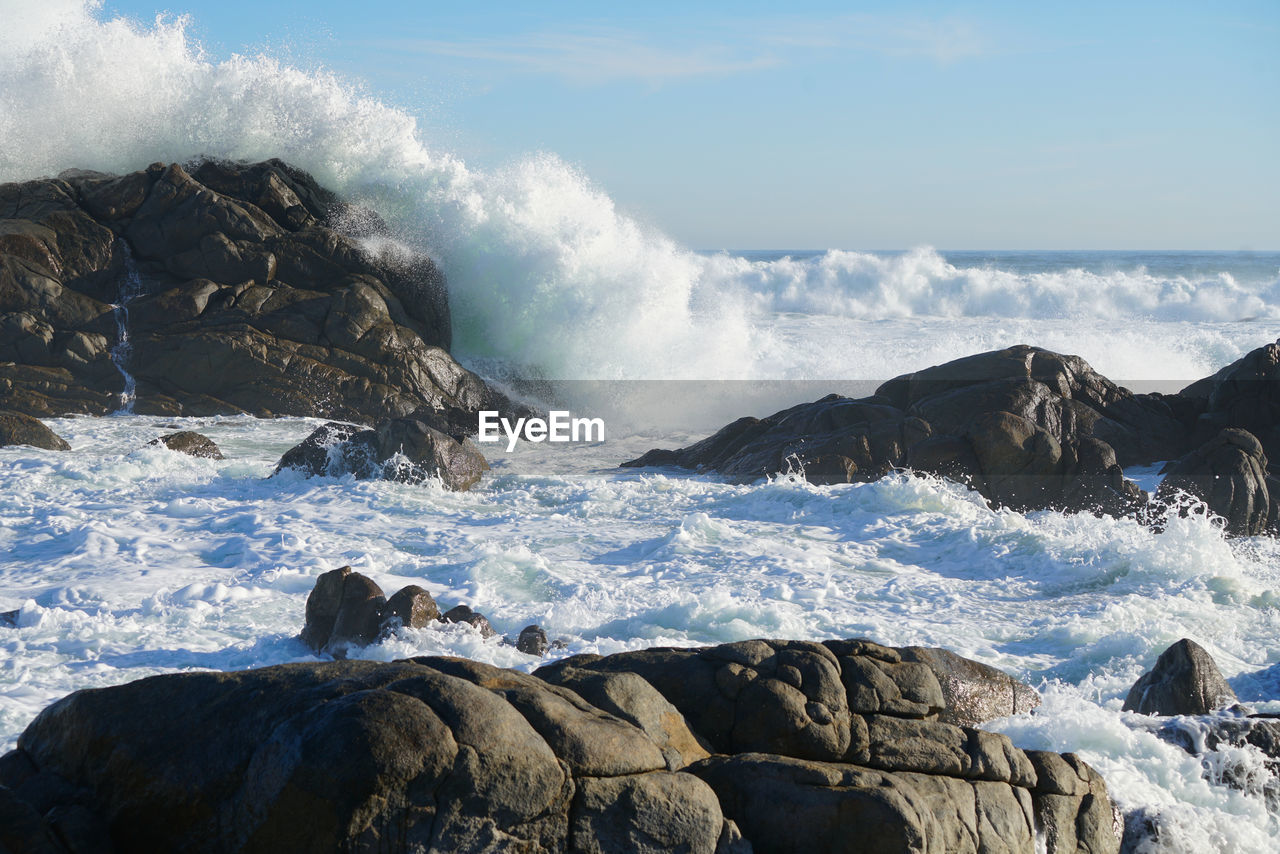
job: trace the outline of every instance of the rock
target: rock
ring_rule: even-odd
[[[496,636],[497,632],[484,615],[474,611],[468,605],[458,605],[445,612],[440,618],[443,622],[468,624],[477,629],[484,638]]]
[[[421,628],[440,620],[440,612],[434,599],[428,591],[418,585],[410,585],[401,589],[388,599],[382,613],[383,632],[388,628],[388,621],[395,620],[394,627]]]
[[[516,642],[517,649],[526,654],[540,657],[544,656],[550,646],[545,632],[540,626],[533,624],[522,629]]]
[[[462,492],[474,485],[490,467],[474,443],[464,436],[451,436],[414,417],[384,422],[376,429],[361,429],[353,425],[331,422],[321,426],[300,443],[283,455],[274,473],[289,469],[300,471],[308,476],[337,476],[351,474],[360,479],[383,479],[416,484],[438,476],[446,488]]]
[[[1180,747],[1189,754],[1200,758],[1203,778],[1264,798],[1269,812],[1280,810],[1280,720],[1273,715],[1245,715],[1236,710],[1203,715],[1180,716],[1161,721],[1148,728],[1159,738]],[[1249,753],[1229,748],[1256,748],[1263,756],[1259,764]]]
[[[1059,754],[1041,751],[1028,751],[1027,755],[1035,770],[1037,782],[1032,792],[1037,826],[1041,830],[1047,854],[1073,854],[1078,851],[1093,854],[1116,854],[1120,851],[1124,827],[1119,811],[1113,806],[1104,782],[1100,775],[1073,753]]]
[[[698,778],[665,770],[660,753],[641,731],[588,705],[574,695],[528,676],[457,659],[439,659],[440,668],[421,662],[379,663],[358,661],[286,665],[245,672],[174,674],[72,695],[47,709],[22,734],[20,750],[42,774],[63,777],[105,823],[117,851],[407,850],[567,850],[617,850],[618,841],[688,851],[713,851],[725,828],[717,799]],[[27,783],[14,790],[19,805],[25,801]]]
[[[141,292],[127,302],[131,354],[126,369],[137,379],[137,413],[201,415],[228,413],[313,416],[374,422],[423,410],[501,408],[503,399],[449,356],[451,333],[445,278],[427,257],[379,253],[359,241],[384,229],[376,215],[343,204],[304,173],[276,160],[253,164],[206,161],[189,167],[162,163],[122,177],[71,171],[58,178],[0,185],[0,382],[6,386],[6,407],[35,415],[104,414],[118,409],[124,378],[111,356],[118,334],[114,307],[127,286]]]
[[[379,635],[386,603],[383,593],[376,583],[362,574],[356,573],[348,566],[321,574],[308,598],[306,606],[306,620],[300,638],[315,651],[344,656],[346,647],[352,644],[366,645],[376,640]]]
[[[1190,639],[1182,639],[1169,647],[1159,657],[1154,668],[1140,677],[1129,692],[1123,706],[1123,710],[1155,715],[1202,715],[1235,703],[1238,698],[1222,676],[1210,653]]]
[[[1210,377],[1201,380],[1182,390],[1179,395],[1200,405],[1203,409],[1195,423],[1192,448],[1208,441],[1225,428],[1238,428],[1248,432],[1258,439],[1268,459],[1280,459],[1280,342],[1257,348]]]
[[[17,626],[20,610],[11,610],[13,611],[0,612],[0,627],[13,628]]]
[[[846,764],[826,763],[749,753],[731,757],[718,756],[696,763],[688,769],[714,788],[724,811],[740,828],[756,850],[775,852],[846,852],[862,854],[939,851],[1000,851],[1033,853],[1035,849],[1034,815],[1029,793],[1004,784],[964,781],[951,778],[877,771]]]
[[[1260,442],[1250,433],[1238,428],[1225,428],[1200,448],[1166,466],[1164,470],[1166,476],[1157,490],[1156,499],[1160,507],[1175,508],[1184,515],[1191,509],[1178,501],[1178,493],[1184,492],[1204,503],[1210,512],[1224,519],[1226,534],[1238,536],[1254,536],[1273,530],[1277,523],[1277,501],[1280,495],[1272,496],[1268,476],[1268,460]]]
[[[219,447],[211,440],[201,434],[190,431],[181,431],[165,435],[151,441],[149,445],[162,445],[173,451],[196,457],[222,460],[224,457]]]
[[[633,673],[598,672],[570,667],[560,667],[552,669],[544,668],[537,673],[548,682],[570,689],[598,708],[629,722],[643,730],[661,748],[669,770],[675,771],[709,755],[708,746],[690,730],[682,714],[647,681]]]
[[[0,409],[0,446],[15,445],[25,445],[48,450],[65,451],[70,450],[70,445],[36,418],[21,413]]]
[[[1040,705],[1040,696],[1033,688],[990,666],[965,658],[944,649],[911,646],[899,650],[902,659],[927,665],[938,681],[943,700],[939,714],[940,721],[964,727],[974,727],[996,718],[1025,713]]]

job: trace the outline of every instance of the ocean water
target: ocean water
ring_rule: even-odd
[[[0,630],[0,751],[50,702],[72,690],[195,668],[234,669],[313,658],[297,640],[306,596],[320,573],[349,563],[389,590],[422,584],[444,605],[470,603],[508,637],[535,621],[566,646],[558,655],[744,639],[866,636],[891,645],[939,645],[1005,669],[1041,689],[1046,702],[1036,713],[991,723],[1024,747],[1076,751],[1103,773],[1120,807],[1158,827],[1142,852],[1269,852],[1279,827],[1260,792],[1233,789],[1119,709],[1129,686],[1170,642],[1189,636],[1210,649],[1244,701],[1280,712],[1280,546],[1270,538],[1227,540],[1209,520],[1173,519],[1160,535],[1126,520],[993,510],[957,484],[900,474],[873,484],[818,487],[790,477],[746,485],[671,472],[619,470],[617,464],[655,446],[681,446],[740,414],[760,414],[834,390],[861,391],[890,376],[984,350],[1024,342],[1085,356],[1098,370],[1135,388],[1177,389],[1280,335],[1280,253],[906,251],[694,251],[619,214],[608,194],[568,164],[543,153],[489,172],[433,145],[408,114],[328,74],[293,69],[268,56],[210,59],[176,21],[144,26],[104,18],[92,5],[61,1],[11,5],[0,48],[0,180],[21,180],[75,167],[118,172],[203,155],[250,159],[281,156],[383,215],[392,229],[368,251],[426,250],[438,258],[449,279],[460,359],[502,381],[530,380],[581,415],[605,414],[608,439],[576,446],[522,445],[510,454],[486,445],[494,469],[474,491],[269,474],[281,454],[316,426],[310,419],[159,419],[129,415],[51,420],[70,453],[0,447],[0,611],[18,610],[17,628]],[[447,652],[528,670],[540,662],[460,625],[411,631],[361,654],[378,659]],[[145,443],[176,427],[203,431],[224,449],[226,461],[196,460]],[[1257,751],[1235,750],[1212,759],[1264,773]],[[1150,489],[1159,477],[1150,469],[1130,473]]]

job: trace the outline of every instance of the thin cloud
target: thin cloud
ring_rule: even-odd
[[[770,21],[766,32],[758,36],[763,45],[793,50],[806,49],[848,50],[900,57],[926,58],[945,64],[983,56],[993,52],[988,39],[972,22],[957,18],[928,19],[861,15],[850,15],[818,21],[795,18]]]
[[[768,54],[744,55],[721,45],[701,45],[682,48],[661,47],[646,43],[630,33],[537,33],[505,39],[454,41],[423,39],[379,41],[377,47],[390,50],[427,53],[469,60],[502,64],[528,72],[556,75],[584,85],[631,79],[656,84],[680,78],[737,74],[777,66],[780,60]]]

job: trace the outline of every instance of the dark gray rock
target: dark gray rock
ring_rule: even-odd
[[[462,492],[477,483],[490,466],[468,437],[449,435],[416,417],[390,420],[373,429],[362,429],[352,425],[331,422],[321,426],[300,443],[283,455],[275,470],[275,475],[288,468],[311,476],[337,476],[351,474],[360,479],[382,479],[418,484],[432,478],[439,478],[446,488]]]
[[[378,638],[383,620],[383,613],[386,603],[383,593],[376,583],[361,574],[353,572],[349,566],[321,574],[308,598],[306,606],[306,621],[300,637],[313,650],[339,656],[345,655],[346,647],[353,644],[365,646]]]
[[[385,631],[389,620],[396,620],[395,626],[409,628],[422,628],[440,620],[440,611],[434,599],[428,591],[418,585],[409,585],[398,591],[387,600],[382,616]]]
[[[938,681],[943,698],[939,719],[944,722],[962,726],[974,727],[996,718],[1028,712],[1041,704],[1040,696],[1034,689],[997,669],[963,657],[944,649],[911,646],[899,650],[903,660],[924,663],[932,672]]]
[[[1210,377],[1201,380],[1182,390],[1179,395],[1200,405],[1202,410],[1194,425],[1192,448],[1208,441],[1225,428],[1238,428],[1250,433],[1260,441],[1263,451],[1269,459],[1280,459],[1280,342],[1257,348]]]
[[[259,416],[296,415],[375,421],[426,410],[500,408],[503,399],[449,356],[451,329],[444,277],[429,258],[381,255],[363,248],[360,239],[385,229],[374,214],[345,205],[304,173],[276,160],[251,165],[208,161],[193,165],[161,164],[121,177],[71,171],[58,178],[0,185],[0,392],[8,408],[39,416],[72,413],[103,414],[118,409],[124,379],[111,358],[117,334],[114,308],[127,281],[139,292],[127,305],[132,354],[127,368],[137,381],[136,412],[196,415],[248,412]]]
[[[458,605],[443,613],[440,619],[444,622],[469,624],[475,628],[486,638],[496,636],[496,631],[485,616],[475,611],[466,605]]]
[[[1140,677],[1129,692],[1123,706],[1124,710],[1157,715],[1202,715],[1235,703],[1238,698],[1222,676],[1212,657],[1203,647],[1188,639],[1182,639],[1169,647],[1160,655],[1153,669]]]
[[[0,409],[0,446],[15,445],[25,445],[48,450],[65,451],[70,450],[70,445],[36,418],[17,412]]]
[[[1156,493],[1156,504],[1185,514],[1191,509],[1179,501],[1179,493],[1185,493],[1203,502],[1209,511],[1224,520],[1226,533],[1237,536],[1254,536],[1276,529],[1278,496],[1272,496],[1268,474],[1268,460],[1260,442],[1250,433],[1240,428],[1225,428],[1201,447],[1164,467],[1165,477]]]
[[[201,434],[190,431],[180,431],[175,433],[167,434],[151,441],[149,445],[162,445],[173,451],[196,457],[221,460],[225,457],[216,443]]]
[[[18,619],[20,614],[20,610],[11,610],[13,611],[0,612],[0,627],[13,628],[17,626]]]
[[[580,779],[575,795],[571,832],[575,850],[588,854],[609,854],[625,852],[637,854],[666,854],[675,850],[694,854],[715,854],[724,820],[716,794],[698,778],[689,774],[655,772],[628,776]]]
[[[517,649],[526,654],[540,657],[545,655],[550,646],[545,631],[535,623],[522,629],[516,642]]]

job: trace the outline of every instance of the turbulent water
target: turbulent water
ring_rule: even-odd
[[[618,214],[610,197],[571,167],[545,154],[486,172],[430,145],[409,116],[326,74],[289,69],[269,57],[206,58],[177,22],[143,26],[102,18],[78,3],[0,4],[0,180],[22,180],[72,167],[119,171],[202,155],[287,159],[387,218],[394,242],[434,254],[449,278],[460,358],[491,374],[563,380],[740,380],[714,385],[614,385],[552,384],[579,411],[608,405],[609,441],[585,446],[488,451],[496,469],[472,492],[338,479],[266,478],[279,455],[315,425],[303,419],[163,420],[134,416],[50,421],[74,448],[68,453],[0,448],[0,611],[19,609],[17,628],[0,630],[0,749],[6,749],[43,705],[72,690],[188,668],[240,668],[310,658],[297,640],[306,596],[319,573],[348,563],[389,589],[417,582],[446,604],[471,603],[508,636],[537,621],[571,653],[767,637],[869,636],[886,643],[940,645],[1005,669],[1041,688],[1046,703],[1037,713],[993,723],[1023,747],[1078,751],[1104,774],[1119,804],[1161,828],[1144,851],[1269,851],[1279,828],[1260,797],[1206,779],[1199,761],[1156,739],[1118,708],[1128,687],[1168,643],[1188,635],[1210,649],[1245,701],[1280,711],[1280,548],[1270,539],[1228,541],[1204,519],[1175,520],[1159,535],[1128,521],[994,511],[959,486],[904,475],[868,485],[817,487],[786,478],[749,486],[614,467],[652,446],[678,444],[729,419],[976,352],[1023,342],[1084,356],[1101,372],[1132,384],[1175,389],[1280,336],[1280,253],[1215,253],[751,252],[690,251]],[[530,670],[537,662],[464,626],[411,631],[364,654],[377,659],[443,651]],[[227,461],[196,460],[145,443],[176,426],[203,431],[223,447]],[[1239,750],[1215,759],[1261,769],[1259,755]]]

